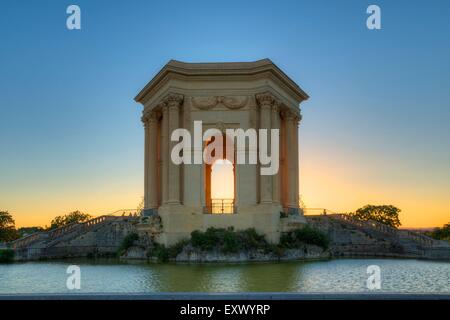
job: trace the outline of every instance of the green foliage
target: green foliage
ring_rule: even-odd
[[[15,222],[11,214],[7,211],[0,211],[0,242],[7,242],[15,240],[19,238],[20,236],[16,229],[15,228]]]
[[[155,257],[160,262],[165,262],[169,260],[170,259],[174,259],[183,249],[189,242],[188,240],[183,240],[179,242],[172,246],[166,247],[163,245],[156,243],[154,243],[152,248],[147,252],[147,256],[150,257]]]
[[[390,205],[378,205],[380,206],[372,205],[367,205],[362,208],[359,208],[356,212],[351,214],[352,217],[357,219],[366,221],[371,220],[376,221],[395,228],[400,227],[401,223],[399,219],[399,214],[401,211],[400,209],[394,206]]]
[[[153,243],[151,248],[147,251],[147,256],[155,258],[160,262],[165,262],[175,258],[181,253],[184,247],[189,245],[202,251],[210,251],[217,250],[224,253],[235,253],[245,251],[260,250],[266,254],[273,254],[279,257],[283,256],[286,249],[294,249],[301,248],[306,244],[316,245],[321,247],[326,250],[329,245],[329,240],[327,236],[320,231],[307,226],[303,228],[293,231],[283,235],[279,245],[269,244],[263,235],[258,234],[253,228],[240,231],[236,231],[231,227],[226,229],[222,228],[208,228],[205,232],[197,231],[191,232],[191,240],[183,240],[172,246],[168,247],[157,243]]]
[[[74,223],[82,223],[87,221],[91,219],[92,217],[91,215],[83,213],[79,211],[75,211],[66,215],[60,216],[55,217],[51,222],[50,230],[65,226]]]
[[[448,223],[441,228],[437,228],[435,229],[431,232],[427,232],[427,235],[435,239],[441,240],[445,240],[450,241],[450,223]]]
[[[20,235],[20,237],[23,237],[37,232],[41,232],[44,231],[44,228],[40,227],[22,227],[17,230]]]
[[[268,243],[263,236],[258,234],[253,228],[240,231],[236,231],[231,227],[226,229],[222,228],[208,228],[205,232],[195,231],[191,233],[191,244],[195,247],[200,249],[203,251],[209,251],[213,249],[218,249],[225,253],[234,253],[243,250],[262,249],[268,247]]]
[[[150,257],[156,257],[159,262],[165,262],[169,260],[169,250],[163,245],[156,243],[155,243],[153,247],[147,254]]]
[[[325,250],[329,247],[329,240],[327,236],[322,232],[307,225],[303,227],[303,228],[291,231],[282,235],[280,241],[280,248],[293,249],[298,248],[306,244],[315,245],[321,247]]]
[[[0,249],[0,263],[11,262],[12,262],[14,257],[15,253],[13,250],[9,249]]]
[[[118,254],[121,255],[125,253],[134,243],[135,241],[139,240],[139,238],[138,234],[133,232],[133,233],[128,234],[122,241],[122,242],[118,250]]]

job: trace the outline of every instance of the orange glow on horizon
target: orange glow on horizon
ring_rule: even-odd
[[[403,227],[435,227],[444,225],[450,221],[450,198],[447,186],[437,186],[433,189],[428,189],[423,184],[413,183],[409,180],[396,180],[387,185],[382,179],[377,180],[377,173],[338,158],[326,160],[306,157],[300,161],[300,193],[307,208],[325,208],[335,212],[350,212],[367,204],[391,204],[401,208],[400,219]],[[143,192],[139,174],[130,181],[118,179],[102,185],[82,186],[53,189],[29,189],[20,194],[13,192],[8,193],[2,192],[2,210],[9,210],[16,222],[16,227],[35,226],[48,226],[55,216],[66,214],[72,211],[77,210],[96,216],[110,213],[122,209],[135,209],[141,201]],[[225,163],[221,164],[217,163],[213,168],[212,191],[213,198],[233,198],[234,189],[231,164]]]

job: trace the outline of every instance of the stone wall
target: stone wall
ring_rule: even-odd
[[[385,232],[372,228],[368,228],[353,224],[349,221],[342,220],[322,215],[324,216],[307,216],[308,224],[328,235],[331,245],[327,252],[317,247],[307,245],[303,248],[295,250],[285,250],[281,256],[277,256],[272,253],[268,254],[257,251],[232,254],[224,254],[217,252],[201,252],[188,247],[183,250],[174,261],[186,262],[265,261],[305,259],[318,259],[330,257],[349,257],[353,256],[370,257],[389,257],[435,259],[450,259],[450,244],[442,241],[433,241],[432,245],[419,241],[415,238],[406,236],[403,231]],[[134,231],[140,235],[139,247],[131,247],[124,258],[133,259],[147,259],[145,249],[161,235],[162,227],[160,219],[156,216],[140,222],[138,217],[115,217],[92,226],[83,233],[67,233],[55,239],[44,234],[35,238],[39,240],[23,247],[15,248],[16,260],[27,260],[67,258],[115,255],[126,236]],[[285,232],[297,227],[301,227],[303,223],[288,219],[281,219],[280,231]]]
[[[25,248],[20,248],[15,250],[16,254],[15,259],[19,261],[26,260],[70,258],[93,256],[102,256],[115,255],[126,235],[136,231],[136,227],[137,219],[132,217],[118,217],[92,227],[89,231],[79,234],[72,235],[69,233],[64,235],[60,238],[51,240],[44,240],[36,242]]]
[[[338,219],[332,216],[323,215],[319,216],[306,216],[308,223],[313,227],[318,229],[327,234],[331,241],[331,255],[337,257],[341,256],[346,257],[356,256],[367,257],[387,257],[410,258],[435,259],[450,259],[450,245],[439,241],[435,241],[430,245],[425,244],[412,237],[406,237],[403,231],[399,230],[395,231],[389,230],[383,232],[375,228],[354,225],[349,221]]]

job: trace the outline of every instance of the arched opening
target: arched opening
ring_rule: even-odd
[[[234,159],[227,159],[227,154],[225,144],[226,135],[224,135],[223,142],[223,153],[222,158],[216,160],[211,164],[205,163],[205,203],[206,201],[205,213],[216,214],[231,214],[235,213],[235,184],[236,180]],[[210,140],[205,143],[207,147],[214,140]]]
[[[216,160],[212,166],[211,171],[211,201],[212,207],[211,213],[233,213],[234,211],[233,204],[234,206],[234,166],[227,158],[222,160]]]

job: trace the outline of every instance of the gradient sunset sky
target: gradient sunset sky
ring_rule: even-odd
[[[302,106],[303,121],[300,126],[300,192],[307,207],[319,207],[337,211],[351,211],[366,204],[392,204],[402,209],[401,220],[404,227],[425,227],[438,226],[450,221],[450,1],[126,1],[21,1],[3,0],[0,6],[0,209],[12,212],[18,226],[45,225],[55,216],[78,209],[96,216],[124,208],[137,208],[143,194],[143,128],[140,118],[142,107],[133,101],[134,95],[171,59],[193,62],[249,61],[270,58],[311,96]],[[366,8],[371,4],[380,5],[382,14],[382,30],[372,31],[366,28]],[[69,31],[66,27],[66,7],[74,3],[81,7],[82,30]]]

